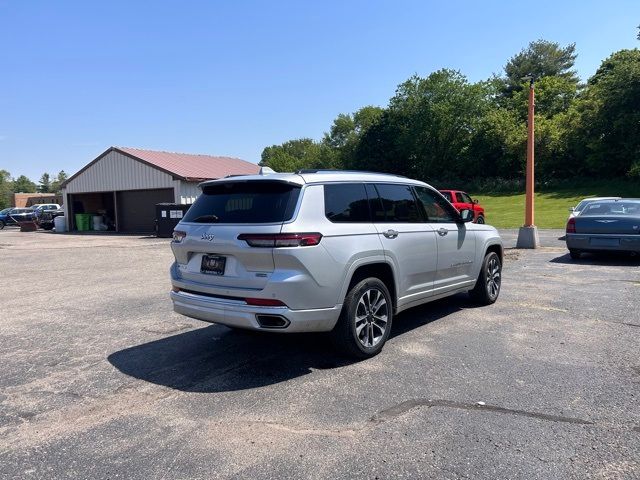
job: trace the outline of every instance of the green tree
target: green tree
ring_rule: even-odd
[[[575,43],[562,47],[558,43],[540,39],[532,42],[524,49],[509,60],[505,66],[504,91],[507,96],[511,96],[515,92],[523,89],[523,77],[533,75],[537,80],[546,77],[559,77],[574,85],[579,85],[579,79],[575,70],[573,69],[577,55],[575,51]]]
[[[579,94],[578,85],[572,81],[566,78],[558,76],[548,76],[538,79],[535,83],[535,106],[536,114],[547,118],[551,118],[556,115],[569,109],[576,100]],[[510,107],[516,110],[522,120],[526,120],[528,109],[528,99],[529,89],[527,83],[527,88],[514,92],[510,103]]]
[[[354,162],[353,160],[356,148],[365,132],[383,116],[384,109],[373,106],[366,106],[351,114],[339,114],[333,123],[328,133],[325,133],[322,143],[332,148],[337,156],[337,164],[343,167],[352,168]]]
[[[576,122],[573,143],[585,145],[584,153],[589,171],[595,174],[610,176],[633,175],[640,176],[640,49],[618,51],[602,62],[601,66],[589,80],[586,91],[578,107],[579,120]]]
[[[416,175],[417,167],[415,158],[406,154],[406,149],[401,140],[402,133],[402,125],[401,116],[391,110],[385,110],[379,119],[365,131],[355,147],[349,168],[363,170],[393,173],[408,176]]]
[[[0,209],[8,208],[11,204],[11,197],[13,184],[10,173],[6,170],[0,170]]]
[[[374,139],[369,136],[366,140],[368,145],[383,155],[388,152],[382,162],[383,170],[410,175],[425,179],[432,178],[443,178],[464,172],[467,167],[469,159],[468,151],[470,142],[482,118],[491,106],[490,98],[491,90],[486,82],[472,84],[458,71],[444,69],[433,73],[425,78],[414,76],[399,86],[389,105],[389,114],[384,117],[386,124],[374,130],[387,138]],[[360,164],[366,160],[365,151],[359,149]]]
[[[561,46],[557,43],[539,39],[510,59],[502,77],[495,76],[483,82],[471,83],[459,71],[439,70],[424,78],[414,76],[399,85],[387,108],[366,106],[352,114],[339,114],[320,143],[309,139],[299,139],[264,149],[261,163],[280,171],[292,171],[302,168],[330,168],[339,167],[395,173],[428,180],[456,181],[484,177],[522,178],[526,159],[528,83],[521,78],[532,73],[536,78],[536,146],[537,178],[542,180],[595,175],[610,178],[626,175],[640,178],[640,51],[636,49],[617,52],[605,60],[586,85],[581,85],[574,69],[575,45]]]
[[[51,179],[49,173],[45,172],[41,177],[39,181],[39,184],[37,188],[39,193],[50,193],[52,190],[52,186]]]
[[[61,170],[57,175],[55,180],[52,182],[51,186],[51,190],[53,193],[60,194],[62,189],[61,185],[68,177],[65,171]]]
[[[334,151],[327,145],[316,142],[308,138],[303,138],[289,141],[279,145],[274,145],[263,150],[259,164],[262,166],[267,166],[278,172],[294,172],[301,169],[312,168],[320,168],[325,169],[336,168],[337,164],[337,157]]]
[[[34,193],[38,190],[36,184],[27,177],[22,175],[13,181],[12,186],[12,191],[16,193]]]
[[[366,106],[351,114],[339,114],[332,124],[329,133],[325,134],[323,142],[334,148],[342,148],[358,140],[368,128],[379,120],[385,109],[374,106]]]
[[[493,107],[479,121],[469,146],[469,159],[465,171],[460,173],[461,178],[484,177],[516,178],[523,176],[525,165],[527,132],[526,125],[515,110],[500,107]]]

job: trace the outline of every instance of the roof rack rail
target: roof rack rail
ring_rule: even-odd
[[[236,177],[245,176],[248,174],[230,174],[223,177],[224,178],[229,178]]]
[[[299,174],[327,173],[357,173],[374,174],[389,175],[398,177],[407,178],[405,176],[397,174],[371,171],[355,170],[331,169],[300,169],[294,173]]]

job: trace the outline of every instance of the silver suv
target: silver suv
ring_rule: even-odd
[[[201,183],[202,193],[177,226],[171,243],[176,262],[171,266],[172,298],[175,311],[190,317],[235,328],[289,332],[329,332],[335,344],[345,353],[362,358],[373,356],[381,350],[389,336],[394,315],[406,309],[446,296],[468,291],[476,302],[490,304],[496,301],[500,291],[503,246],[498,233],[492,226],[471,223],[474,213],[466,209],[459,212],[437,191],[425,183],[394,175],[357,172],[325,171],[301,171],[295,174],[271,174],[232,177]]]

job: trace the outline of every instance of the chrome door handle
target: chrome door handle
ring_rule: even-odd
[[[398,232],[392,229],[390,229],[388,230],[383,232],[383,235],[387,238],[392,239],[397,237],[398,236]]]
[[[441,228],[437,230],[437,233],[441,236],[445,236],[449,233],[448,229],[444,228]]]

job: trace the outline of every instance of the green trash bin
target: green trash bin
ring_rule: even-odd
[[[91,222],[92,214],[75,214],[76,225],[77,231],[87,231],[91,230]]]

